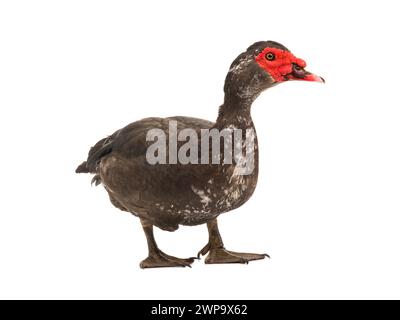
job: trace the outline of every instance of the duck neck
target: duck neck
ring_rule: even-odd
[[[221,128],[225,128],[231,126],[244,129],[248,128],[253,126],[253,122],[251,116],[251,105],[255,99],[247,97],[244,99],[237,96],[231,96],[225,95],[224,104],[220,106],[219,111],[218,117],[216,123],[216,127]]]

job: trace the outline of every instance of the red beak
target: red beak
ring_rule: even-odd
[[[292,80],[298,80],[316,82],[325,83],[325,81],[323,78],[311,73],[307,71],[302,67],[295,63],[293,63],[292,66],[292,71],[289,75],[289,79]]]
[[[315,82],[325,83],[325,82],[324,78],[321,77],[311,73],[306,72],[306,76],[303,78],[298,78],[295,80],[299,80]]]

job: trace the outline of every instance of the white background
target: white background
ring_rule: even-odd
[[[199,3],[184,1],[80,1],[2,1],[0,5],[0,116],[1,152],[0,251],[0,298],[132,298],[141,299],[226,298],[248,299],[311,298],[400,298],[400,139],[399,66],[400,48],[398,37],[400,26],[396,1],[203,1]],[[252,112],[258,133],[261,155],[259,185],[252,199],[243,207],[220,218],[221,230],[227,249],[270,253],[272,259],[243,265],[204,265],[202,261],[194,263],[193,268],[141,270],[138,265],[148,252],[138,219],[113,208],[103,188],[91,188],[89,175],[76,175],[73,170],[86,156],[89,147],[102,138],[130,122],[148,116],[188,115],[214,120],[223,97],[223,80],[232,60],[252,43],[260,40],[275,40],[289,47],[293,53],[307,61],[310,70],[325,77],[327,85],[295,82],[283,84],[264,93],[254,104]],[[163,251],[176,256],[193,256],[208,240],[205,226],[181,228],[173,233],[156,230],[156,236]]]

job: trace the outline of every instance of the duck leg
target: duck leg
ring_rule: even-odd
[[[217,219],[213,219],[207,223],[208,230],[209,234],[209,241],[207,245],[197,254],[199,259],[201,255],[205,256],[208,252],[208,255],[204,262],[207,264],[238,263],[248,263],[249,261],[256,260],[264,259],[266,257],[270,257],[266,254],[242,253],[237,252],[229,251],[224,248],[224,245],[218,228]]]
[[[159,249],[155,240],[153,230],[153,225],[147,221],[141,220],[142,226],[146,236],[147,240],[148,247],[149,253],[148,257],[140,263],[140,268],[148,268],[171,267],[191,267],[191,265],[194,261],[195,258],[182,259],[167,255]]]

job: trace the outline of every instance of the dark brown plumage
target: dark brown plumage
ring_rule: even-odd
[[[274,48],[287,52],[286,48],[275,42],[257,42],[232,63],[224,85],[225,99],[215,123],[205,120],[187,117],[149,118],[134,122],[96,143],[90,150],[87,160],[76,169],[76,173],[88,173],[95,174],[91,182],[97,185],[101,183],[107,191],[113,205],[140,218],[147,238],[150,256],[141,263],[141,267],[190,266],[194,258],[180,259],[167,255],[158,248],[154,239],[152,228],[156,226],[164,230],[174,231],[181,225],[196,225],[207,223],[210,236],[209,243],[198,253],[204,255],[210,252],[205,263],[241,263],[264,258],[266,254],[252,254],[238,253],[225,250],[219,233],[216,219],[220,214],[234,209],[245,203],[252,195],[256,187],[258,174],[258,148],[254,125],[250,113],[251,105],[262,91],[278,83],[265,68],[260,67],[255,58],[266,48]],[[146,141],[147,131],[156,128],[163,130],[168,138],[170,121],[176,121],[179,131],[186,128],[193,128],[200,134],[201,129],[214,129],[222,130],[226,128],[254,129],[254,170],[249,175],[238,175],[234,173],[237,163],[227,164],[149,164],[146,159],[146,151],[153,141]]]

